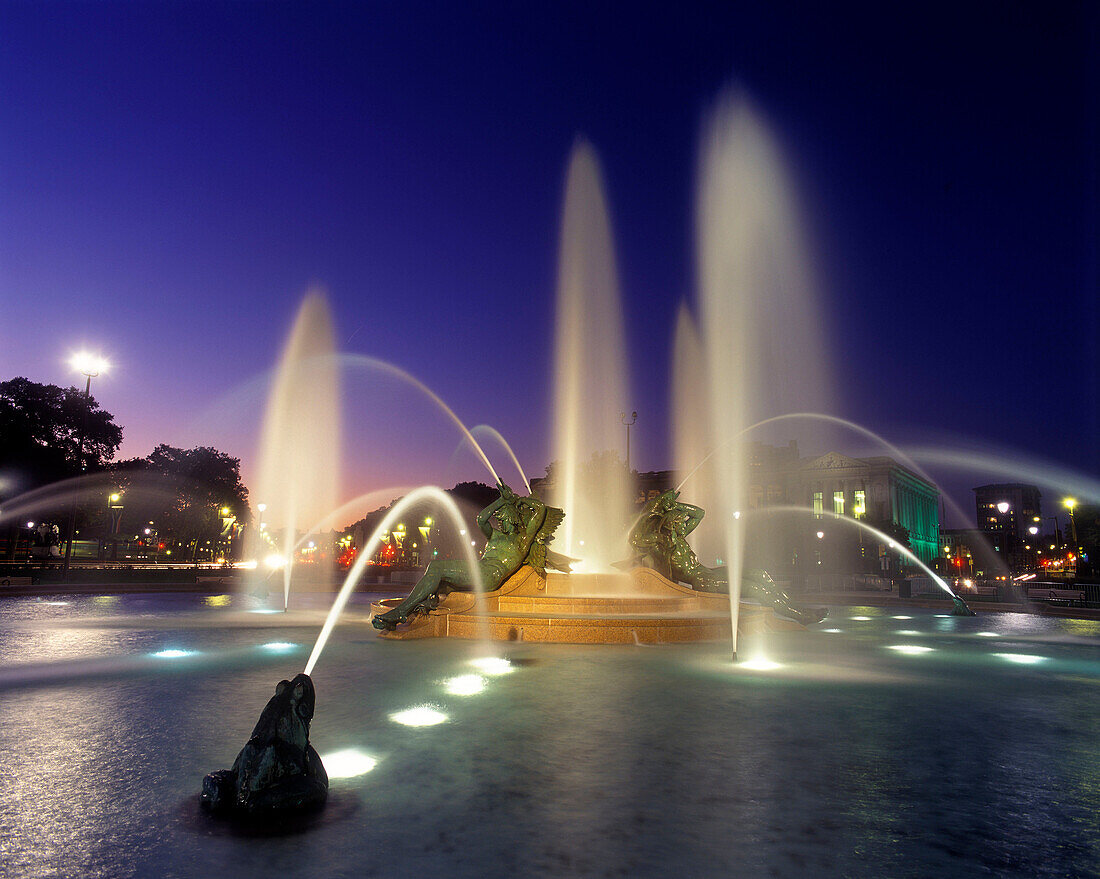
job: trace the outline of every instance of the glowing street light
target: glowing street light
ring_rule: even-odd
[[[1075,498],[1069,497],[1063,499],[1063,504],[1069,511],[1074,544],[1074,551],[1076,555],[1080,550],[1076,529],[1074,510],[1078,502]]]
[[[111,364],[101,356],[84,351],[72,355],[69,360],[69,365],[76,371],[86,376],[88,380],[86,387],[86,395],[90,387],[90,379],[109,369]]]
[[[87,414],[90,403],[90,389],[91,379],[106,371],[111,364],[102,356],[84,351],[72,354],[68,363],[73,369],[86,377],[85,402],[82,413],[82,420],[78,448],[78,460],[83,471],[84,467],[83,461],[85,437],[87,426]],[[63,567],[63,575],[68,575],[75,527],[76,501],[75,495],[70,510],[66,549]]]

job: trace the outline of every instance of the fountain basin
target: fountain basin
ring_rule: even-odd
[[[624,573],[566,574],[551,572],[544,577],[531,567],[524,567],[493,593],[480,597],[468,592],[450,592],[432,612],[415,615],[397,629],[380,632],[379,637],[396,640],[431,638],[477,639],[486,635],[493,640],[583,644],[655,644],[730,640],[731,626],[728,595],[700,592],[672,581],[651,569],[639,567]],[[738,633],[805,628],[799,624],[776,616],[770,609],[742,602],[739,615]],[[372,603],[372,613],[384,613],[402,601],[399,596]]]

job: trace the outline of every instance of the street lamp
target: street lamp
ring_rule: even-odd
[[[1078,557],[1080,550],[1076,529],[1074,510],[1078,502],[1075,498],[1065,498],[1062,504],[1069,510],[1074,546],[1074,555]]]
[[[82,471],[84,467],[83,455],[89,405],[91,379],[106,371],[110,367],[108,361],[103,357],[86,352],[79,352],[70,357],[69,363],[72,368],[86,377],[85,398],[78,449],[78,460]],[[76,499],[75,494],[70,511],[66,549],[63,567],[63,574],[67,575],[69,569],[75,525],[76,507]]]
[[[620,412],[621,423],[626,427],[626,465],[628,473],[631,473],[630,462],[630,429],[636,422],[638,413],[632,410],[631,417],[631,421],[626,421],[627,417],[625,412]]]

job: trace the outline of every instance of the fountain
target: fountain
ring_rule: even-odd
[[[504,565],[488,550],[480,565],[487,570],[487,597],[480,602],[454,598],[465,587],[462,563],[453,570],[435,562],[406,599],[375,603],[375,625],[389,637],[464,636],[478,618],[496,639],[630,643],[732,638],[735,656],[738,628],[760,628],[765,622],[758,607],[741,606],[743,532],[734,515],[747,506],[741,444],[731,443],[716,460],[713,500],[728,564],[719,574],[702,567],[687,538],[703,515],[675,538],[675,548],[642,547],[635,526],[632,559],[624,538],[630,530],[629,475],[624,467],[584,465],[585,456],[612,448],[620,425],[613,417],[624,405],[622,321],[610,223],[599,166],[591,146],[579,139],[570,158],[564,200],[559,268],[555,374],[555,461],[549,490],[565,513],[555,544],[566,563],[550,574],[515,548]],[[773,393],[773,382],[807,384],[806,396],[817,400],[821,364],[812,296],[802,267],[794,214],[774,149],[747,102],[733,94],[720,105],[703,154],[698,219],[703,336],[699,339],[689,315],[683,312],[677,329],[676,392],[684,407],[674,422],[676,454],[704,457],[696,437],[709,427],[712,449],[743,433],[751,421],[800,395]],[[788,618],[803,623],[819,622],[825,611],[794,609],[766,575],[752,577],[750,588]],[[517,529],[506,517],[494,530],[488,527],[497,507],[485,509],[478,521],[490,542]],[[776,324],[779,319],[794,328],[780,353]],[[665,516],[663,528],[670,533],[678,512]],[[692,564],[669,564],[669,558],[690,556]],[[502,483],[500,504],[515,498]]]
[[[591,145],[579,139],[572,150],[566,181],[558,271],[554,417],[555,500],[568,513],[556,545],[567,556],[583,559],[586,571],[607,572],[624,551],[614,525],[627,522],[631,503],[629,477],[625,468],[584,466],[590,455],[617,447],[621,427],[617,414],[626,407],[625,359],[621,308],[610,221],[599,164]]]
[[[775,418],[804,417],[806,400],[768,401],[757,366],[716,349],[730,340],[709,322],[733,314],[755,321],[767,303],[737,294],[742,280],[718,252],[723,235],[702,225],[701,332],[685,308],[678,329],[676,457],[685,485],[628,522],[615,500],[593,533],[574,531],[569,544],[554,546],[570,516],[548,529],[551,501],[518,495],[497,478],[475,437],[506,441],[484,426],[469,431],[447,410],[499,485],[500,503],[482,512],[492,551],[479,560],[465,543],[462,567],[437,567],[413,600],[371,596],[348,627],[373,636],[330,639],[338,620],[351,617],[358,580],[378,542],[372,534],[325,619],[302,674],[281,681],[232,768],[207,776],[202,801],[208,810],[260,821],[209,822],[196,805],[197,768],[236,748],[254,709],[240,694],[276,678],[270,669],[301,661],[321,615],[263,615],[251,595],[221,596],[210,604],[166,594],[0,602],[0,698],[5,869],[15,875],[344,875],[382,862],[427,875],[716,875],[972,875],[1092,875],[1100,858],[1094,786],[1098,623],[1004,612],[974,620],[919,607],[897,616],[877,608],[830,608],[830,629],[780,620],[766,604],[791,604],[760,574],[736,571],[741,528],[758,512],[743,506],[743,480],[732,440]],[[274,434],[295,432],[293,391],[342,361],[326,352],[324,304],[311,301],[273,397],[271,456],[321,448],[327,438],[298,432],[292,450]],[[362,498],[312,511],[303,500],[305,482],[281,495],[277,479],[255,493],[288,548],[304,526],[328,521]],[[562,650],[526,642],[654,644],[733,638],[747,659],[731,666],[725,646],[659,650]],[[752,124],[732,109],[726,119],[739,134],[715,135],[709,166],[720,172],[743,137],[753,152]],[[407,491],[381,528],[426,498],[441,504],[455,529],[462,518],[438,488]],[[271,816],[324,805],[314,824],[280,826]],[[718,399],[729,367],[745,374],[742,399]],[[522,641],[486,656],[453,638]],[[315,679],[326,696],[325,723],[312,726]],[[547,562],[573,568],[569,545],[591,566],[580,574],[548,569]],[[1100,497],[1096,484],[1059,470],[1056,479]],[[598,538],[608,547],[599,561],[581,551]],[[33,496],[10,505],[20,514],[43,501]],[[437,639],[414,647],[389,642],[417,636]],[[776,344],[736,331],[745,346]],[[699,562],[722,554],[726,571]],[[845,527],[870,529],[866,523],[837,516]],[[270,825],[297,837],[271,840]],[[374,638],[365,608],[382,627]],[[770,630],[765,656],[757,634]]]
[[[261,521],[251,540],[255,555],[263,559],[270,552],[263,549],[266,529],[279,536],[283,550],[280,564],[273,565],[282,569],[284,611],[289,605],[295,546],[299,529],[323,518],[336,507],[339,452],[338,392],[331,316],[324,297],[317,290],[307,295],[298,312],[272,382],[261,432],[258,475],[254,497],[262,504]]]

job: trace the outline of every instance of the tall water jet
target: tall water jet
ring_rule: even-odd
[[[776,146],[745,96],[732,91],[723,96],[702,138],[696,216],[698,292],[710,398],[712,445],[716,448],[755,421],[784,412],[823,407],[828,400],[825,361],[818,331],[818,308],[803,262],[803,248],[792,199]],[[736,654],[737,612],[743,560],[743,532],[733,513],[748,508],[746,444],[732,441],[728,454],[718,454],[715,469],[721,502],[717,511],[724,524],[725,555],[729,569],[734,648]]]
[[[709,424],[710,393],[702,343],[695,320],[686,304],[682,304],[679,310],[674,339],[671,413],[675,414],[671,421],[674,470],[683,481],[678,487],[692,503],[714,512],[713,516],[707,516],[689,536],[689,542],[704,564],[714,566],[724,550],[724,529],[718,513],[720,505],[711,472],[702,470],[698,465],[711,454],[712,431]]]
[[[297,529],[320,520],[336,507],[340,433],[338,399],[338,367],[335,357],[332,319],[324,295],[312,290],[301,305],[276,370],[266,406],[259,452],[259,471],[253,501],[264,506],[261,518],[269,533],[276,535],[284,557],[283,576],[284,608],[288,605],[294,546],[297,542]],[[262,536],[256,528],[256,556],[263,558]]]
[[[554,458],[557,472],[553,474],[556,503],[567,511],[558,546],[566,555],[584,558],[588,570],[604,570],[624,556],[626,549],[621,539],[630,511],[630,480],[626,470],[591,456],[620,448],[622,429],[618,414],[629,407],[626,403],[622,314],[610,222],[599,164],[591,145],[579,138],[572,150],[567,179],[559,254],[555,362]]]

